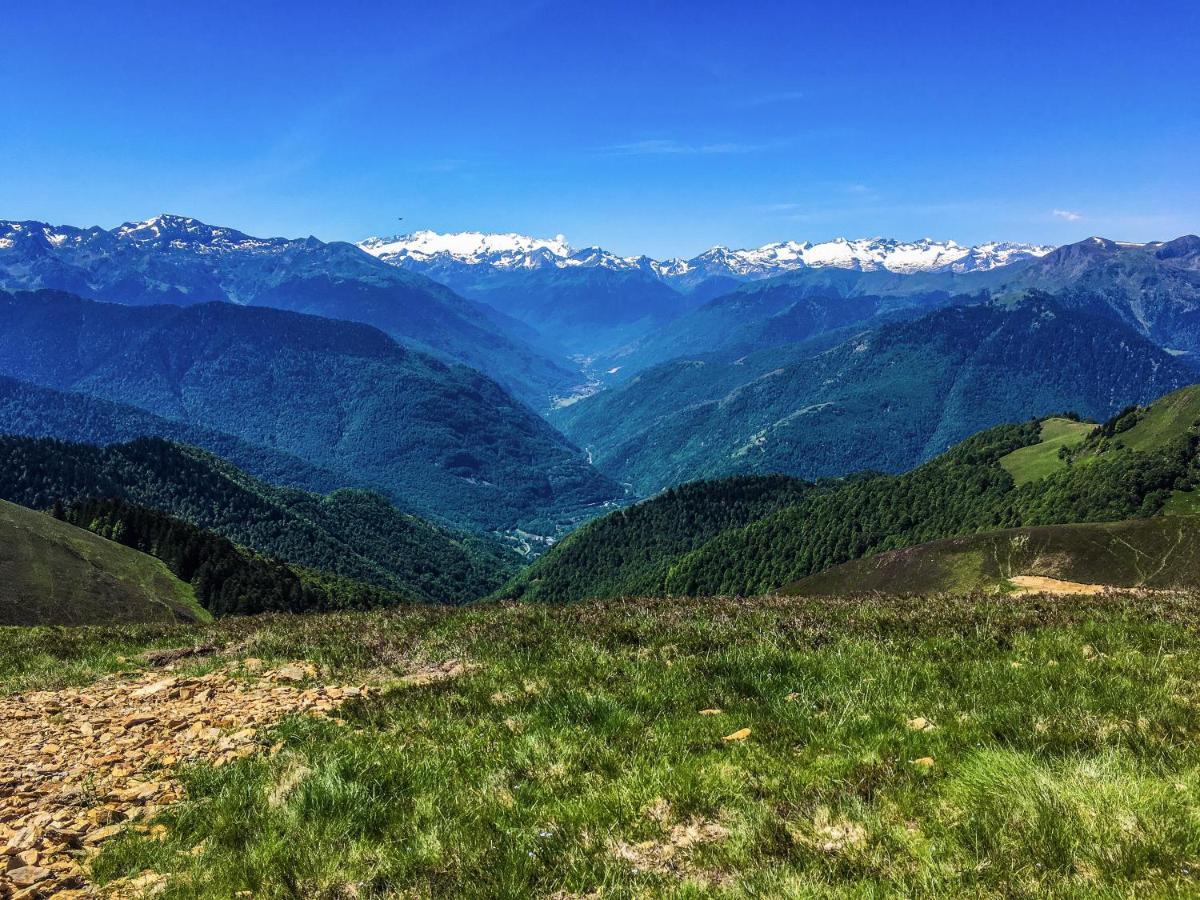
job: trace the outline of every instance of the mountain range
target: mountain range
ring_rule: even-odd
[[[1064,246],[1042,256],[990,269],[961,272],[947,270],[903,273],[830,267],[800,270],[740,286],[685,313],[621,351],[599,362],[618,379],[679,356],[712,352],[741,353],[812,338],[847,327],[863,327],[884,320],[918,316],[938,306],[1022,295],[1032,289],[1054,295],[1059,305],[1119,320],[1169,352],[1200,365],[1200,338],[1197,333],[1200,310],[1200,238],[1187,235],[1166,243],[1128,244],[1094,238]]]
[[[0,221],[0,288],[11,290],[57,289],[87,298],[132,305],[190,305],[215,301],[273,307],[373,325],[410,347],[486,372],[528,404],[543,409],[554,396],[568,394],[580,383],[578,375],[566,361],[552,358],[514,334],[519,325],[425,277],[387,265],[348,243],[315,239],[259,238],[183,216],[161,215],[142,222],[132,222],[110,229],[56,226],[34,221]]]
[[[392,237],[373,237],[359,242],[358,246],[388,263],[435,277],[461,267],[482,267],[496,270],[595,268],[648,272],[674,287],[690,290],[709,278],[755,280],[807,268],[833,267],[865,271],[887,271],[899,273],[946,271],[958,272],[983,271],[1048,254],[1054,247],[1012,242],[993,242],[972,246],[926,238],[910,242],[883,237],[850,240],[842,237],[818,243],[789,240],[743,250],[715,246],[689,259],[675,258],[660,260],[645,256],[620,256],[597,246],[574,250],[561,234],[551,239],[539,239],[517,234],[487,234],[478,232],[440,233],[426,230]]]
[[[217,301],[187,306],[102,304],[58,291],[0,293],[0,375],[138,410],[303,461],[307,466],[333,473],[339,485],[373,487],[406,510],[462,527],[552,535],[622,495],[620,490],[590,466],[582,453],[539,417],[481,373],[404,348],[373,326]],[[88,423],[68,421],[42,432],[74,441],[95,436],[71,431]],[[57,413],[68,408],[48,397]]]
[[[551,420],[588,451],[598,468],[645,496],[686,481],[742,473],[782,473],[805,478],[836,476],[864,468],[898,473],[923,462],[982,428],[1059,409],[1103,419],[1130,403],[1145,402],[1196,379],[1193,370],[1118,320],[1061,306],[1047,294],[1018,299],[950,305],[920,316],[849,331],[827,347],[824,339],[794,342],[747,353],[687,355],[647,369],[612,387],[555,412]]]
[[[565,354],[587,361],[615,356],[622,365],[626,355],[684,313],[745,283],[801,270],[832,268],[864,272],[981,272],[1034,259],[1052,248],[1026,244],[994,243],[971,247],[929,240],[905,242],[890,239],[836,240],[820,243],[788,241],[742,251],[717,246],[691,259],[656,260],[647,256],[623,257],[598,247],[575,250],[561,237],[538,239],[516,234],[440,233],[421,231],[409,235],[364,240],[358,246],[393,266],[430,277],[529,326],[537,336],[531,339],[552,353]],[[590,374],[603,380],[605,365]]]

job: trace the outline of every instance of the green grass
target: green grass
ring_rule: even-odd
[[[1190,491],[1173,491],[1163,509],[1162,514],[1168,516],[1200,517],[1200,490],[1192,490]]]
[[[1200,385],[1192,385],[1172,393],[1150,405],[1134,427],[1117,435],[1117,439],[1125,446],[1134,450],[1152,449],[1163,446],[1175,439],[1195,430],[1195,426],[1200,420]]]
[[[1038,480],[1064,467],[1066,463],[1058,456],[1062,447],[1070,448],[1079,444],[1095,429],[1095,425],[1057,417],[1044,420],[1042,424],[1039,443],[1018,449],[1000,459],[1000,465],[1011,474],[1015,482],[1019,485]]]
[[[105,880],[153,869],[173,875],[163,897],[408,897],[910,897],[1179,896],[1193,892],[1200,838],[1200,594],[1173,597],[998,600],[985,598],[615,602],[556,607],[506,605],[234,620],[197,628],[41,630],[38,650],[68,669],[94,657],[101,645],[217,640],[237,647],[236,654],[311,658],[329,681],[399,671],[421,660],[467,659],[479,667],[453,682],[398,689],[342,710],[343,724],[290,718],[267,739],[285,741],[281,753],[217,768],[196,765],[183,772],[190,798],[160,816],[170,831],[162,843],[134,834],[106,845],[93,870]],[[0,631],[0,679],[9,679],[23,641]],[[907,726],[918,715],[935,724],[924,732]],[[741,743],[721,740],[742,727],[751,732]]]
[[[47,622],[78,625],[99,622],[167,621],[181,620],[206,621],[211,617],[197,602],[192,587],[176,578],[162,561],[35,511],[0,500],[0,625],[37,624]]]

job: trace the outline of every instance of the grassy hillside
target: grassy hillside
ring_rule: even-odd
[[[1069,449],[1078,445],[1096,428],[1094,424],[1056,417],[1042,420],[1038,443],[1014,451],[999,460],[1000,465],[1010,474],[1018,485],[1037,480],[1063,467],[1065,463],[1060,453],[1064,448]]]
[[[160,872],[163,898],[426,897],[436,898],[703,897],[1147,898],[1193,896],[1200,848],[1200,703],[1200,596],[1173,597],[805,599],[604,602],[562,607],[508,604],[319,616],[228,619],[204,628],[0,630],[0,690],[27,690],[86,680],[88,671],[129,670],[143,647],[217,645],[202,667],[253,679],[242,659],[313,664],[315,685],[370,685],[376,692],[340,707],[336,720],[293,715],[256,739],[265,751],[225,764],[167,768],[159,778],[182,777],[184,798],[104,843],[89,871],[102,883]],[[417,668],[453,659],[463,662],[458,678],[405,684],[397,680]]]
[[[0,497],[40,510],[89,498],[118,498],[177,517],[255,551],[304,567],[374,584],[415,601],[462,603],[491,592],[514,572],[519,557],[492,539],[449,530],[398,510],[376,494],[352,489],[321,495],[273,486],[251,477],[230,463],[195,448],[150,438],[102,447],[0,435]]]
[[[191,586],[178,579],[161,561],[46,515],[0,500],[0,625],[75,625],[153,622],[204,621],[211,618],[198,604]]]
[[[880,592],[904,594],[929,594],[978,591],[1007,592],[1017,587],[1013,578],[1030,577],[1095,586],[1161,589],[1195,588],[1200,582],[1200,519],[1187,516],[1164,516],[1113,523],[1090,523],[1003,530],[923,544],[836,566],[786,587],[783,593],[809,596]]]
[[[1101,437],[1110,437],[1111,441],[1098,441],[1087,449],[1089,455],[1107,450],[1124,448],[1135,451],[1152,449],[1200,433],[1200,385],[1190,385],[1162,398],[1146,408],[1129,410],[1117,418]]]

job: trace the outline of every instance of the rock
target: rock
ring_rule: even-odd
[[[25,866],[8,872],[7,877],[12,883],[20,887],[25,887],[37,884],[52,876],[50,870],[39,866]]]
[[[245,677],[248,667],[236,663],[195,678],[163,677],[163,672],[125,672],[103,677],[85,689],[68,689],[7,696],[0,705],[0,898],[96,897],[76,859],[92,853],[128,826],[161,841],[167,833],[152,819],[184,794],[170,767],[201,758],[217,766],[267,750],[255,741],[262,730],[284,715],[300,712],[333,714],[343,698],[366,694],[364,687],[300,689],[279,681],[314,679],[317,669],[307,664],[288,664],[259,676]],[[154,894],[166,884],[157,873],[144,873],[115,885],[114,899]],[[433,667],[443,678],[466,670],[460,662]]]
[[[935,725],[924,717],[919,716],[914,718],[907,720],[907,726],[910,730],[919,731],[926,731],[933,730]]]
[[[159,694],[172,688],[177,684],[177,679],[173,678],[166,678],[143,687],[134,691],[130,695],[131,699],[142,699]]]
[[[120,833],[123,829],[123,825],[116,824],[102,827],[91,832],[86,835],[83,841],[85,845],[93,845],[98,844]]]
[[[911,761],[912,763],[922,769],[931,769],[935,764],[934,758],[926,756],[927,757],[921,757]]]

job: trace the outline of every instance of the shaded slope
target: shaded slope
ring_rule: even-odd
[[[70,505],[89,498],[117,498],[173,516],[256,551],[301,566],[375,584],[416,602],[461,603],[494,590],[515,568],[517,556],[489,539],[455,532],[398,511],[376,494],[355,490],[341,490],[325,495],[275,487],[253,478],[227,462],[195,448],[152,439],[100,447],[0,435],[0,497],[33,508],[47,509],[58,503]]]
[[[38,512],[0,500],[0,625],[74,625],[207,620],[208,616],[197,604],[191,587],[175,577],[161,561]]]
[[[133,406],[156,415],[231,434],[253,444],[279,450],[336,473],[346,484],[376,486],[405,508],[446,521],[487,530],[519,527],[549,533],[620,492],[588,465],[583,455],[536,415],[478,372],[404,349],[377,329],[352,323],[228,303],[137,308],[92,302],[53,292],[0,295],[0,374]]]
[[[273,484],[326,493],[346,483],[347,477],[313,465],[281,451],[253,444],[226,433],[155,415],[133,406],[77,393],[62,391],[7,377],[0,377],[0,434],[53,438],[100,445],[129,441],[142,437],[155,437],[203,448],[235,464],[250,474]]]

